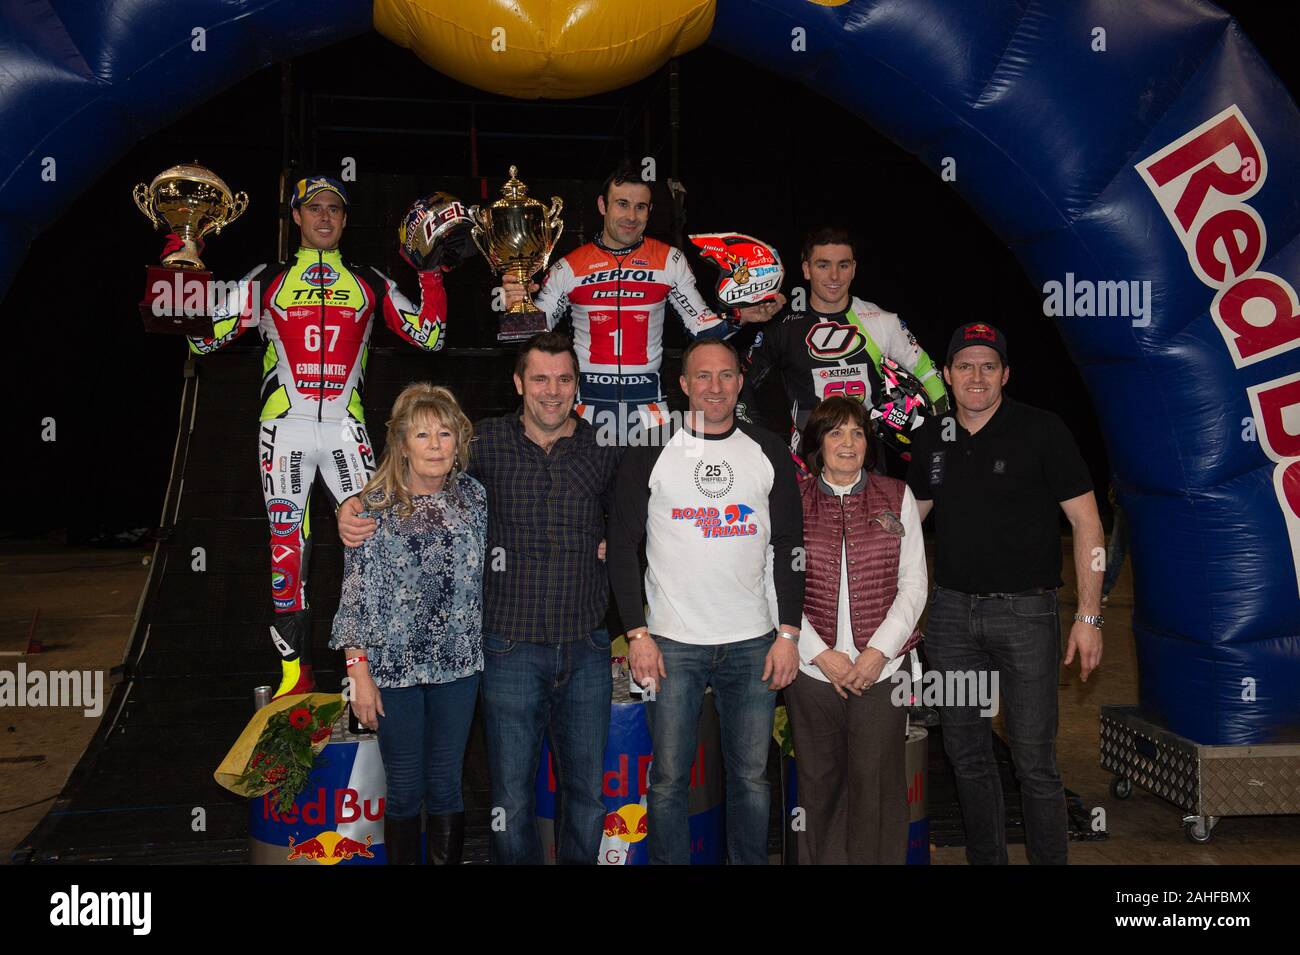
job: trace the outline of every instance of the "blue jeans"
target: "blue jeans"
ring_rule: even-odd
[[[561,644],[535,644],[484,634],[485,666],[482,684],[493,818],[490,827],[490,860],[495,864],[541,864],[543,860],[536,822],[535,787],[543,735],[549,731],[557,783],[559,817],[556,821],[557,861],[563,864],[596,864],[606,816],[602,795],[603,762],[609,724],[612,687],[609,633],[597,628],[589,636]]]
[[[1056,592],[1016,596],[981,597],[935,587],[929,607],[925,644],[930,665],[937,671],[998,671],[1008,739],[1021,792],[1027,856],[1030,864],[1065,864],[1067,860],[1068,823],[1064,791],[1055,761],[1060,655],[1060,634]],[[967,841],[967,860],[972,864],[1007,864],[1003,793],[992,747],[991,717],[980,717],[978,705],[957,707],[948,700],[939,709],[945,751],[953,767]]]
[[[378,743],[385,770],[387,791],[385,814],[392,819],[419,818],[422,801],[430,816],[463,812],[462,781],[463,763],[481,675],[477,673],[448,683],[381,689],[380,694],[384,715],[379,718]]]
[[[691,767],[697,752],[697,731],[706,686],[712,684],[719,717],[726,784],[725,809],[728,856],[732,864],[766,864],[770,797],[766,768],[773,723],[776,695],[760,678],[775,636],[771,635],[722,645],[694,645],[656,636],[667,676],[661,679],[655,698],[646,704],[654,757],[650,773],[648,800],[649,855],[651,864],[690,864],[688,793]]]

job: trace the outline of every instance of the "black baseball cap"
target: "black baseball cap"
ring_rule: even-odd
[[[1008,364],[1006,337],[999,329],[986,323],[976,322],[961,326],[955,330],[950,341],[945,364],[950,366],[956,353],[965,348],[978,345],[993,348],[1000,356],[1004,365]]]

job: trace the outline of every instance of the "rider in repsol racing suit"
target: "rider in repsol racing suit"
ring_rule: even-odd
[[[193,352],[204,355],[222,348],[256,324],[264,341],[259,467],[270,530],[272,597],[277,620],[270,633],[282,660],[282,680],[274,696],[307,692],[315,687],[310,659],[311,644],[305,585],[310,546],[309,497],[318,469],[336,505],[362,490],[377,466],[364,421],[362,390],[372,323],[377,314],[402,340],[430,352],[443,348],[446,305],[441,268],[420,272],[421,304],[415,308],[390,279],[376,269],[345,264],[338,247],[347,219],[347,195],[341,183],[319,175],[298,181],[290,205],[301,234],[300,248],[288,265],[259,265],[240,281],[237,307],[215,310],[213,337],[188,339]]]
[[[692,337],[729,337],[744,323],[768,321],[784,303],[784,297],[719,316],[703,301],[683,251],[644,235],[652,206],[652,189],[634,168],[624,166],[608,177],[596,206],[604,219],[602,232],[595,241],[576,248],[550,268],[534,302],[546,315],[550,329],[571,314],[574,345],[580,362],[579,391],[575,412],[601,429],[609,427],[623,444],[629,431],[668,423],[666,398],[660,377],[665,306],[671,304]],[[502,280],[507,306],[523,299],[522,287],[508,276]]]

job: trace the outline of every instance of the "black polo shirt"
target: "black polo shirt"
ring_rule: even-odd
[[[936,536],[935,582],[943,588],[969,593],[1010,593],[1061,586],[1062,561],[1060,503],[1092,490],[1091,475],[1070,432],[1056,414],[1011,400],[1004,394],[1000,406],[985,426],[972,435],[957,422],[955,414],[948,419],[931,417],[915,435],[907,482],[918,501],[933,500]],[[950,441],[943,441],[946,420]]]

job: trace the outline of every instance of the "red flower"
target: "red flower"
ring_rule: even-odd
[[[307,708],[303,707],[294,708],[290,713],[289,718],[292,728],[300,730],[305,729],[310,726],[313,720],[311,713]]]
[[[310,736],[311,742],[314,744],[329,737],[331,733],[331,728],[327,726],[328,727],[322,727]]]

